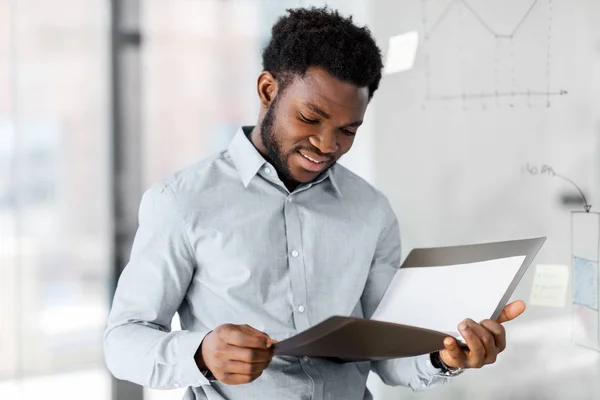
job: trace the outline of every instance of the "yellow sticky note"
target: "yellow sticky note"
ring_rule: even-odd
[[[384,70],[384,74],[390,74],[409,70],[413,67],[419,42],[419,36],[417,31],[411,31],[406,33],[394,36],[389,39],[389,45]]]
[[[535,276],[529,303],[532,305],[556,307],[564,307],[566,299],[567,290],[569,281],[569,267],[565,265],[550,265],[540,264],[536,266]]]

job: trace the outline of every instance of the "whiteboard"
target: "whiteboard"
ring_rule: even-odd
[[[571,210],[584,210],[580,204],[563,204],[563,196],[577,198],[578,192],[570,183],[547,173],[548,168],[578,184],[594,211],[600,211],[600,180],[598,175],[600,156],[600,21],[600,2],[591,0],[406,0],[395,2],[375,1],[372,27],[378,42],[384,49],[390,37],[412,31],[419,32],[420,42],[413,70],[385,76],[373,101],[373,134],[376,183],[390,199],[399,219],[405,255],[414,247],[443,246],[544,236],[549,238],[533,264],[571,265]],[[563,307],[530,306],[523,316],[509,325],[509,348],[499,364],[477,372],[476,377],[462,379],[443,392],[457,398],[533,398],[533,389],[547,387],[534,398],[554,399],[573,397],[564,393],[575,390],[586,382],[588,391],[579,398],[600,397],[600,386],[589,386],[589,380],[599,369],[598,353],[571,344],[571,290]],[[535,269],[530,268],[512,298],[527,300],[531,294]],[[502,390],[498,374],[515,384],[509,397]],[[438,391],[431,394],[421,393],[419,399],[440,396]],[[560,361],[548,359],[551,351]]]

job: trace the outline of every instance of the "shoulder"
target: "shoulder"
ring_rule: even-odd
[[[390,203],[385,194],[361,177],[342,165],[336,164],[335,168],[333,172],[335,182],[344,198],[349,197],[347,198],[362,209],[370,210],[375,213],[379,214],[385,220],[395,216]]]
[[[200,192],[217,183],[220,176],[230,163],[230,161],[226,155],[225,150],[188,166],[168,176],[156,184],[164,188],[177,198],[181,198],[187,195]]]
[[[181,169],[156,182],[149,187],[145,192],[142,199],[142,205],[145,203],[153,204],[157,207],[167,208],[176,211],[185,213],[187,208],[203,193],[217,186],[221,181],[226,169],[230,167],[231,162],[225,154],[225,152],[220,152]]]

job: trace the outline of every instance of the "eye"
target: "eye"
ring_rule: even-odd
[[[355,136],[356,134],[356,132],[352,131],[349,130],[344,128],[340,128],[341,131],[346,135],[351,136]]]
[[[305,117],[303,114],[299,113],[298,112],[298,116],[300,120],[306,123],[311,124],[316,124],[320,121],[311,119]]]

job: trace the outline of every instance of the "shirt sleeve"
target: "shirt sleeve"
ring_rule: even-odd
[[[384,206],[386,223],[380,235],[365,288],[361,298],[364,317],[368,319],[372,316],[399,266],[401,261],[401,242],[398,221],[387,199]],[[441,375],[439,370],[432,365],[429,354],[419,356],[371,362],[371,370],[378,374],[384,383],[393,386],[404,386],[416,391],[423,390],[444,383],[452,379]]]
[[[134,240],[130,259],[119,279],[104,336],[104,353],[108,369],[117,378],[155,389],[171,389],[192,386],[209,385],[208,381],[199,370],[194,359],[194,354],[208,332],[177,331],[171,333],[171,320],[184,299],[195,269],[195,264],[186,230],[184,215],[179,209],[173,194],[168,186],[155,186],[147,191],[142,198],[139,213],[139,226]]]

